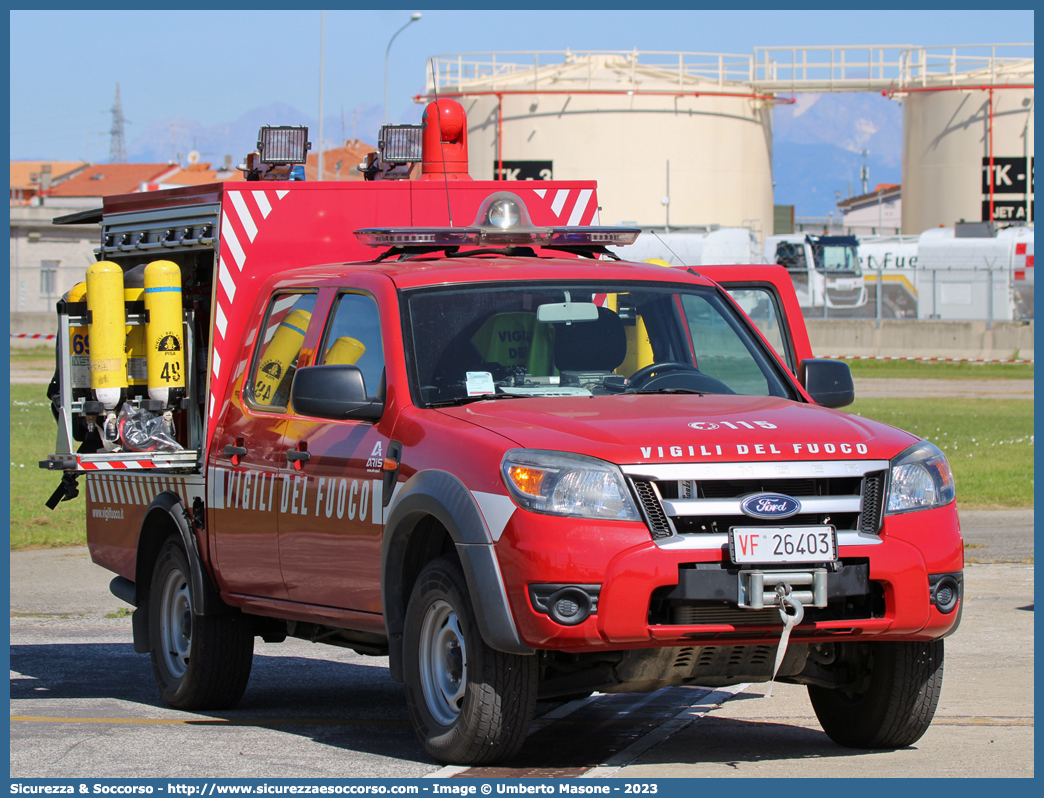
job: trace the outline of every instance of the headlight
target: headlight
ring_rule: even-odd
[[[537,512],[567,516],[639,521],[640,517],[632,500],[621,472],[615,465],[587,456],[535,450],[511,450],[505,454],[502,463],[502,475],[512,497],[521,507]]]
[[[892,514],[943,506],[954,500],[955,494],[953,474],[943,453],[934,445],[926,441],[914,445],[892,460],[890,472],[889,489],[886,512]]]

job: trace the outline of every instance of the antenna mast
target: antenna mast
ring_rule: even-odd
[[[117,82],[115,101],[111,110],[112,116],[112,126],[110,132],[110,149],[109,162],[114,163],[125,163],[127,160],[124,133],[124,125],[126,121],[123,115],[119,84]]]

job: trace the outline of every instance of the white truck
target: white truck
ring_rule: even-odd
[[[621,256],[634,260],[658,259],[671,266],[728,265],[736,264],[779,263],[791,274],[801,307],[858,308],[866,304],[867,298],[857,255],[858,242],[851,236],[816,236],[805,234],[768,236],[762,248],[754,231],[745,226],[704,230],[675,230],[663,233],[653,228],[645,228],[637,241],[621,251]]]
[[[951,228],[932,228],[918,235],[856,237],[852,236],[817,236],[804,233],[768,236],[762,249],[753,231],[746,227],[663,231],[646,227],[635,243],[620,250],[622,256],[632,260],[658,259],[671,266],[686,266],[773,263],[783,265],[791,275],[802,308],[825,308],[831,317],[876,317],[879,291],[882,318],[929,318],[953,320],[1029,320],[1034,316],[1034,238],[1032,226],[1013,226],[996,231],[982,223],[959,223]]]
[[[959,223],[952,228],[932,228],[916,236],[863,237],[859,241],[859,257],[867,285],[872,295],[880,279],[887,316],[966,320],[1026,320],[1034,317],[1034,232],[1032,226],[1014,226],[995,231],[980,223]]]

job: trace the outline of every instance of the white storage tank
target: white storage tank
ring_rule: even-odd
[[[958,221],[982,221],[984,196],[983,158],[990,156],[990,92],[985,90],[954,90],[954,86],[1021,85],[1033,83],[1033,60],[1027,60],[996,64],[993,70],[983,69],[915,82],[903,99],[902,230],[903,234],[918,234],[931,227],[951,227]],[[996,164],[1000,158],[1022,160],[1021,169],[1017,163],[1007,171],[1005,178],[1013,178],[1015,170],[1028,175],[1026,160],[1033,157],[1033,89],[995,88],[993,92],[993,153]],[[994,193],[995,205],[1020,202],[1022,209],[1007,209],[1013,215],[994,214],[998,220],[1026,221],[1024,195]]]
[[[475,179],[493,179],[495,164],[501,158],[509,170],[523,162],[521,172],[507,171],[510,179],[553,175],[556,180],[597,179],[601,223],[627,222],[642,225],[749,227],[770,233],[773,214],[771,99],[759,99],[749,84],[750,56],[665,53],[492,53],[436,57],[440,96],[455,96],[467,110],[471,174]]]

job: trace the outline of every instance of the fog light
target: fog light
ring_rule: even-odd
[[[959,587],[954,577],[946,576],[936,586],[934,598],[934,602],[941,613],[948,614],[955,609],[959,595]]]
[[[569,626],[578,624],[585,620],[591,613],[591,603],[588,594],[584,591],[577,587],[566,587],[554,593],[549,600],[549,616],[558,623]]]
[[[961,595],[961,589],[959,575],[951,574],[944,574],[930,577],[929,582],[931,601],[941,613],[946,614],[953,612],[957,605]]]
[[[528,586],[533,608],[538,612],[546,614],[557,623],[566,626],[578,625],[597,612],[600,589],[600,585],[538,584]]]

